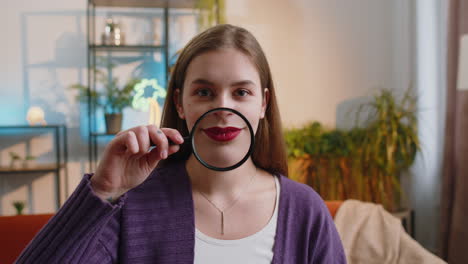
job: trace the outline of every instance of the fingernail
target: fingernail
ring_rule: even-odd
[[[163,159],[166,159],[168,154],[167,155],[167,150],[163,150],[161,154]]]
[[[177,138],[178,140],[183,142],[185,140],[181,137],[183,136],[178,135]]]

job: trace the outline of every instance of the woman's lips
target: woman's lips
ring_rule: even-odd
[[[241,131],[241,129],[234,127],[223,127],[225,128],[217,127],[210,127],[212,128],[203,129],[203,130],[206,134],[207,135],[214,140],[222,142],[230,141],[237,137]]]

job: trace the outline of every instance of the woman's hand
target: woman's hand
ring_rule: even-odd
[[[136,127],[119,133],[116,136],[106,147],[95,174],[91,178],[91,185],[96,194],[103,200],[115,200],[122,195],[131,189],[139,185],[149,176],[151,172],[157,165],[159,161],[166,158],[179,150],[179,145],[168,146],[168,136],[175,144],[183,144],[183,138],[177,130],[168,128],[159,128],[153,125]],[[156,146],[150,152],[151,141]]]

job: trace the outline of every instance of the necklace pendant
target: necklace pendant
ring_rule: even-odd
[[[224,212],[221,212],[221,235],[224,235]]]

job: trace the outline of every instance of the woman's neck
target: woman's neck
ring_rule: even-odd
[[[185,165],[188,174],[192,184],[192,189],[201,192],[214,199],[220,198],[221,200],[234,198],[237,194],[245,190],[251,179],[258,171],[250,157],[243,165],[233,170],[222,172],[211,170],[203,166],[192,154],[187,161]]]

